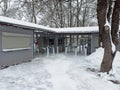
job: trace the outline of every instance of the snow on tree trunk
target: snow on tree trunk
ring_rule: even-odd
[[[116,2],[113,10],[112,19],[112,27],[111,25],[112,32],[111,30],[112,40],[113,42],[116,47],[116,50],[118,45],[119,45],[119,33],[118,35],[119,31],[119,23],[120,9],[120,0],[116,0]]]
[[[112,69],[112,65],[115,55],[117,51],[117,47],[119,43],[118,34],[119,25],[119,21],[120,5],[120,0],[112,1],[111,2],[108,0],[98,0],[97,10],[98,22],[99,26],[100,42],[104,43],[103,44],[104,49],[104,53],[103,60],[101,64],[101,70],[99,71],[104,72],[110,73],[108,72]],[[111,29],[110,27],[107,21],[106,23],[105,20],[106,18],[110,20],[108,21],[112,23],[111,25]],[[110,2],[115,3],[113,7],[113,4],[110,4],[112,3]],[[109,17],[112,16],[112,19]],[[111,9],[113,10],[108,10]],[[112,15],[107,15],[110,14]],[[110,8],[111,7],[113,8]]]
[[[112,60],[113,62],[112,58],[113,60],[112,53],[112,46],[111,41],[110,28],[108,25],[105,25],[103,31],[102,35],[103,37],[104,49],[104,53],[103,60],[101,64],[101,72],[106,72],[110,71],[110,70],[112,67]]]

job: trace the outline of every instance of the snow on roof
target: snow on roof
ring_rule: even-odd
[[[98,27],[96,26],[92,27],[78,27],[64,28],[59,28],[57,29],[57,33],[93,33],[98,32]]]
[[[7,17],[1,16],[0,17],[0,22],[11,24],[17,25],[18,26],[22,26],[27,28],[36,29],[40,29],[49,31],[53,31],[53,29],[48,27],[36,24],[24,21],[20,20],[12,19]]]
[[[36,30],[36,32],[38,32],[42,30],[42,31],[46,31],[58,33],[93,33],[98,32],[98,26],[88,27],[77,27],[63,28],[52,28],[45,26],[32,23],[24,21],[13,19],[7,17],[1,16],[0,17],[0,22],[5,23],[11,24],[23,27],[30,28]]]

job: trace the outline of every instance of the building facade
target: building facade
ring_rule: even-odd
[[[35,24],[22,21],[8,18],[0,16],[0,67],[3,66],[8,66],[21,63],[30,61],[31,60],[37,55],[47,55],[61,53],[67,54],[82,55],[88,55],[95,51],[99,46],[98,44],[99,42],[98,27],[85,27],[67,28],[51,28]],[[120,44],[118,47],[119,51],[120,49]]]
[[[3,23],[0,23],[0,66],[7,66],[15,64],[17,64],[21,63],[26,62],[33,59],[33,54],[34,56],[33,51],[33,30],[31,30],[27,28],[24,28],[18,26],[20,25],[16,26],[12,25],[14,24],[9,24],[5,23],[1,22]]]

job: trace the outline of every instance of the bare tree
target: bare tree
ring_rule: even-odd
[[[10,7],[12,6],[11,1],[12,0],[1,0],[0,2],[0,6],[1,14],[4,16],[8,17],[12,14],[9,12],[12,12],[12,10],[15,11]]]
[[[118,36],[119,21],[120,7],[120,0],[113,0],[115,1],[109,0],[96,0],[98,1],[97,4],[98,2],[97,7],[97,14],[98,20],[99,30],[100,44],[101,42],[104,49],[104,53],[103,60],[101,64],[101,72],[105,72],[109,73],[109,72],[112,68],[112,64],[116,53],[117,51],[117,47],[119,43]],[[111,28],[110,28],[108,23],[110,23]]]
[[[95,0],[88,0],[90,1],[86,0],[51,0],[50,2],[49,0],[48,9],[49,13],[47,13],[45,18],[41,20],[44,22],[45,20],[46,24],[47,24],[53,27],[71,27],[86,26],[90,25],[91,21],[91,19],[95,18],[94,16],[96,15],[95,10],[96,7],[94,6],[96,5]]]
[[[94,5],[95,0],[0,0],[0,9],[1,13],[0,14],[5,16],[21,20],[23,20],[27,21],[44,25],[49,25],[51,27],[71,27],[86,26],[90,25],[91,22],[94,17],[93,18],[92,15],[93,13],[95,17],[95,3]]]

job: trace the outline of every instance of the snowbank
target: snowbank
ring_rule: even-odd
[[[86,60],[92,64],[90,65],[94,65],[95,67],[99,67],[101,63],[103,58],[104,50],[103,48],[99,48],[97,49],[96,50],[96,51],[90,55],[86,57]],[[117,68],[115,67],[120,68],[120,54],[119,50],[116,54],[116,55],[113,62],[113,68]]]
[[[96,49],[96,51],[90,55],[86,57],[86,59],[90,64],[91,62],[92,67],[97,67],[95,68],[99,69],[100,65],[101,64],[104,52],[104,50],[101,46],[101,48]]]
[[[98,72],[98,73],[101,77],[110,81],[115,81],[116,82],[117,80],[117,83],[120,83],[120,54],[119,50],[116,54],[116,55],[113,62],[113,66],[112,70],[111,70],[109,75],[106,73],[102,73]],[[103,48],[99,48],[97,49],[96,50],[96,51],[90,55],[86,57],[86,60],[90,63],[89,66],[91,68],[93,68],[97,70],[98,71],[100,71],[100,66],[103,58],[104,50]]]
[[[120,52],[117,52],[115,58],[113,62],[113,67],[119,67],[120,69]]]

